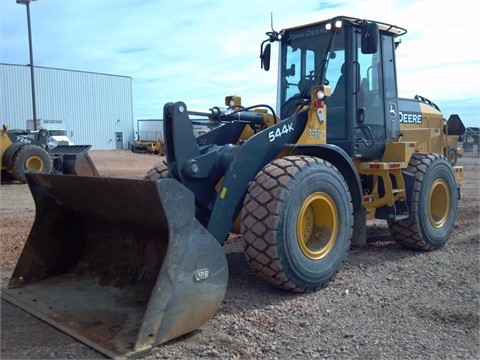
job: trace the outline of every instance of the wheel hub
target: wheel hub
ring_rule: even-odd
[[[297,238],[300,248],[305,256],[312,260],[317,260],[326,256],[334,246],[338,232],[338,213],[335,203],[331,197],[325,193],[314,193],[305,200],[300,210],[297,222]]]
[[[450,207],[451,207],[451,201],[447,183],[442,179],[437,179],[433,184],[429,196],[428,210],[429,218],[430,223],[436,228],[439,228],[444,225],[447,219]]]
[[[25,164],[25,169],[29,171],[42,171],[44,167],[44,165],[43,160],[39,157],[35,156],[31,156],[33,157],[28,158]]]

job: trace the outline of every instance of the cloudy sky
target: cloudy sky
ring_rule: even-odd
[[[417,94],[436,102],[447,119],[450,114],[459,114],[466,126],[480,126],[480,48],[477,37],[477,17],[473,2],[462,0],[446,3],[435,0],[361,0],[353,1],[331,0],[283,0],[271,1],[253,0],[231,1],[213,0],[205,1],[182,0],[38,0],[30,4],[33,45],[34,65],[39,66],[130,76],[133,80],[134,119],[161,118],[164,102],[183,100],[189,107],[207,109],[215,105],[222,106],[225,95],[240,95],[245,105],[264,103],[274,106],[276,97],[276,67],[267,72],[260,69],[259,53],[260,45],[270,27],[270,17],[272,12],[276,30],[326,19],[339,15],[352,16],[396,24],[408,30],[397,50],[397,64],[400,97],[412,98]],[[29,57],[26,7],[13,0],[0,0],[0,63],[15,64],[29,64]]]

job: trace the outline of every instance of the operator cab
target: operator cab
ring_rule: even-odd
[[[331,97],[326,99],[327,143],[339,146],[352,157],[366,159],[379,159],[384,152],[385,142],[396,141],[399,136],[399,123],[398,100],[395,66],[395,37],[405,34],[406,30],[386,24],[346,17],[339,18],[281,31],[268,33],[270,42],[278,41],[280,45],[277,102],[277,112],[284,119],[294,114],[301,103],[308,103],[310,99],[310,88],[314,85],[328,85],[332,91]],[[263,55],[270,52],[270,43],[262,51],[263,68],[268,69],[269,53],[265,59]]]

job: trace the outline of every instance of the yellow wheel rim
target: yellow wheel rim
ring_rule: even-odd
[[[430,191],[429,196],[428,211],[430,223],[436,228],[439,228],[444,225],[447,219],[449,211],[451,204],[450,194],[447,183],[442,179],[437,179],[433,184]]]
[[[338,234],[338,213],[335,203],[331,197],[325,193],[318,192],[311,195],[307,198],[301,207],[297,221],[297,239],[300,247],[304,255],[312,260],[317,260],[323,258],[330,252],[334,245]]]
[[[28,158],[25,163],[25,169],[28,171],[42,171],[44,168],[44,163],[41,157],[36,156],[32,156]]]

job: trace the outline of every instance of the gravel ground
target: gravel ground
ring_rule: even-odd
[[[367,247],[350,251],[344,268],[327,288],[311,294],[294,294],[276,289],[258,278],[249,268],[241,253],[242,238],[235,239],[229,247],[228,259],[230,275],[227,292],[218,313],[200,329],[155,349],[145,360],[197,358],[228,359],[474,359],[480,359],[479,314],[480,304],[479,259],[479,236],[480,158],[463,158],[458,162],[465,167],[465,179],[462,186],[462,196],[454,232],[444,249],[429,253],[406,250],[390,240],[386,223],[378,221],[369,223]],[[100,359],[106,357],[21,310],[2,300],[1,305],[1,359],[43,359],[58,358],[81,359]],[[34,212],[33,202],[26,185],[5,183],[1,187],[1,285],[5,287],[33,222]],[[156,156],[134,154],[128,151],[89,151],[101,175],[140,178],[160,159]]]

